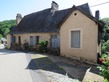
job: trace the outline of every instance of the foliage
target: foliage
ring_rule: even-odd
[[[17,50],[19,46],[19,44],[17,43],[13,43],[12,45],[15,50]]]
[[[107,42],[103,41],[102,44],[102,54],[104,54],[108,52],[109,52],[109,40],[105,41]]]
[[[105,23],[105,26],[103,28],[103,40],[106,41],[109,39],[109,36],[106,32],[106,30],[109,30],[109,18],[102,18],[104,19],[100,19]]]
[[[6,37],[7,33],[9,33],[12,28],[16,25],[16,21],[14,20],[6,20],[1,22],[0,23],[0,34],[4,37]]]
[[[100,60],[103,64],[103,65],[96,67],[99,68],[100,72],[100,74],[104,77],[105,81],[103,82],[109,82],[109,54],[103,54],[100,59]]]
[[[39,44],[40,46],[38,50],[40,52],[47,52],[47,49],[48,41],[44,40],[40,40],[42,41],[39,41]]]
[[[24,49],[28,49],[29,47],[29,43],[27,42],[26,41],[23,45]]]
[[[0,35],[0,39],[3,37],[1,33]]]
[[[40,43],[39,44],[42,46],[47,46],[47,41],[46,40],[42,40],[38,42]]]
[[[5,38],[7,34],[8,33],[10,32],[10,29],[8,28],[2,28],[1,30],[2,32],[2,34]]]
[[[109,18],[105,18],[101,20],[105,23],[105,26],[103,28],[103,34],[102,41],[103,39],[102,44],[102,54],[100,59],[99,57],[99,59],[102,64],[103,65],[101,65],[96,68],[99,68],[100,72],[100,76],[101,74],[104,78],[105,79],[104,82],[109,82],[109,52],[108,54],[109,50],[109,33],[108,35],[107,30],[109,30]]]

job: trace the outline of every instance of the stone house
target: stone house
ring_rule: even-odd
[[[61,56],[64,56],[72,58],[81,59],[88,61],[95,62],[97,62],[97,54],[101,53],[100,52],[100,47],[101,37],[100,37],[104,23],[100,21],[99,22],[99,18],[95,18],[100,16],[93,17],[90,10],[88,3],[77,6],[74,5],[72,8],[70,8],[62,10],[58,10],[59,5],[55,2],[53,1],[51,5],[51,8],[46,9],[33,13],[27,15],[23,17],[21,21],[20,20],[18,21],[18,25],[12,29],[10,33],[7,36],[8,44],[8,48],[12,47],[13,42],[14,43],[18,43],[19,45],[20,46],[25,43],[26,40],[29,44],[30,45],[35,45],[41,40],[47,40],[48,42],[48,47],[53,48],[60,49],[60,52]],[[21,15],[17,15],[17,21],[18,19],[18,18],[21,19]],[[98,11],[97,13],[99,14]]]

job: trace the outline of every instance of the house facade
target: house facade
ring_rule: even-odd
[[[31,45],[36,45],[40,40],[44,40],[48,41],[48,47],[53,48],[59,48],[61,56],[67,56],[65,57],[75,58],[81,60],[81,59],[86,61],[97,62],[97,54],[101,53],[100,52],[100,43],[101,39],[100,35],[102,31],[103,22],[99,21],[99,20],[92,16],[90,9],[87,3],[79,6],[74,6],[71,8],[66,9],[62,10],[58,10],[58,5],[57,3],[53,1],[51,6],[52,7],[41,11],[24,16],[23,18],[17,26],[11,30],[11,31],[7,36],[8,44],[8,48],[12,47],[13,42],[14,43],[18,43],[19,47],[20,46],[26,42],[28,42],[30,46]]]
[[[97,42],[98,44],[98,24],[93,21],[94,20],[87,17],[87,16],[78,10],[75,10],[75,11],[71,13],[71,14],[67,19],[62,25],[60,28],[61,40],[61,55],[71,58],[75,58],[80,60],[87,61],[96,62],[97,60],[97,53],[101,52],[100,51],[100,50],[98,51],[99,48]]]

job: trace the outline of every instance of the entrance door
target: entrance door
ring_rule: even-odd
[[[60,48],[60,36],[58,35],[51,35],[51,47],[54,48]]]
[[[36,44],[36,36],[30,36],[30,45],[32,45],[32,46]]]

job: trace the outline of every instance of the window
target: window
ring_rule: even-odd
[[[74,48],[80,48],[80,30],[75,30],[77,31],[71,31],[71,47]]]
[[[30,36],[30,45],[34,45],[38,44],[39,40],[39,36]]]

